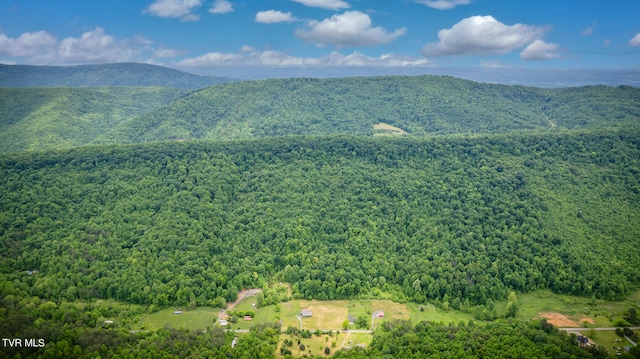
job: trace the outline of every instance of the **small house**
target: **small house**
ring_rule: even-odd
[[[304,318],[305,317],[312,317],[312,313],[311,310],[306,309],[302,309],[300,312],[300,316]]]
[[[348,322],[352,324],[356,323],[357,319],[349,314],[348,317]]]
[[[376,315],[377,318],[384,318],[384,312],[382,311],[378,311]]]
[[[246,321],[251,321],[252,319],[252,317],[247,315],[248,316],[244,316],[243,319]]]
[[[219,325],[222,326],[228,326],[228,321],[224,319],[222,319],[219,321]]]

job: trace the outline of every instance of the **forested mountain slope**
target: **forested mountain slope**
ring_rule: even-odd
[[[0,88],[0,152],[12,152],[28,150],[40,150],[75,147],[88,144],[99,135],[115,127],[126,120],[176,100],[188,94],[188,90],[154,87],[111,87],[108,88]]]
[[[106,298],[160,306],[215,305],[235,299],[239,288],[260,286],[266,281],[292,282],[294,296],[323,299],[344,298],[385,292],[400,300],[449,302],[455,309],[497,298],[505,298],[510,290],[526,292],[546,287],[558,292],[612,299],[621,297],[640,284],[640,218],[640,134],[636,131],[602,131],[593,134],[577,131],[560,134],[519,134],[453,138],[292,137],[235,142],[176,142],[130,146],[92,147],[56,152],[0,154],[0,285],[6,293],[25,293],[45,299]],[[26,275],[27,270],[38,270],[37,275]]]
[[[605,86],[561,89],[545,89],[478,83],[449,77],[433,76],[395,77],[320,79],[280,79],[231,83],[208,88],[163,108],[127,122],[98,139],[96,143],[135,143],[175,139],[222,139],[266,137],[297,134],[332,134],[373,135],[373,125],[380,122],[396,126],[413,135],[492,133],[502,133],[518,131],[544,131],[579,128],[637,126],[640,122],[640,89],[629,87],[610,88]]]
[[[307,134],[335,134],[369,136],[374,134],[374,125],[380,123],[395,126],[409,135],[424,136],[457,134],[504,133],[533,131],[555,132],[567,130],[603,128],[637,128],[640,124],[640,89],[629,87],[592,87],[557,89],[543,89],[478,83],[449,77],[429,76],[322,79],[285,79],[239,82],[212,86],[185,97],[187,90],[126,88],[74,89],[48,88],[26,89],[0,89],[1,151],[41,150],[65,148],[90,144],[129,144],[170,140],[210,139],[223,140]]]
[[[66,66],[48,66],[8,65],[0,64],[0,87],[96,87],[115,86],[119,87],[126,86],[157,86],[190,89],[202,88],[216,84],[232,81],[231,79],[209,76],[201,76],[183,72],[173,69],[154,65],[137,63],[115,63],[111,64]]]

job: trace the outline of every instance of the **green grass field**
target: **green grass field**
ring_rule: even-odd
[[[520,307],[517,318],[521,320],[531,320],[539,317],[539,313],[544,312],[552,312],[561,313],[571,320],[582,326],[585,320],[591,320],[594,327],[609,327],[614,326],[618,320],[622,319],[624,314],[629,308],[633,307],[637,308],[640,304],[640,290],[633,292],[626,300],[616,302],[597,300],[594,302],[589,298],[555,294],[548,291],[540,291],[518,295],[518,300]]]
[[[313,314],[311,318],[302,318],[304,328],[307,329],[333,330],[340,329],[344,320],[348,318],[348,310],[347,308],[349,301],[344,300],[326,301],[318,301],[314,300],[310,301],[306,300],[300,300],[300,307],[302,308],[311,310]]]
[[[236,306],[235,310],[254,310],[256,314],[252,321],[240,320],[230,327],[234,329],[248,329],[256,324],[282,321],[283,329],[290,326],[300,328],[300,323],[296,317],[302,309],[310,309],[313,314],[311,318],[302,318],[304,329],[340,330],[344,321],[350,313],[353,317],[365,316],[370,327],[372,314],[377,310],[384,310],[385,315],[384,319],[376,318],[374,324],[378,327],[384,320],[401,319],[408,319],[415,323],[422,321],[430,321],[447,323],[474,320],[473,314],[453,310],[444,311],[431,304],[399,303],[388,300],[371,300],[367,299],[326,301],[306,300],[294,300],[277,304],[281,310],[277,312],[275,304],[257,309],[255,297],[248,297]],[[540,313],[553,313],[575,324],[565,326],[583,326],[584,321],[590,321],[590,326],[599,327],[615,326],[629,308],[640,306],[640,289],[623,301],[617,302],[593,301],[589,298],[560,295],[545,291],[517,295],[520,309],[516,318],[527,321],[540,318]],[[173,314],[174,309],[169,308],[143,316],[133,329],[153,330],[164,327],[203,329],[218,324],[214,322],[219,310],[215,308],[202,307],[191,311],[183,311],[183,314]],[[502,313],[505,303],[497,302],[496,306],[498,313]]]
[[[593,333],[588,332],[581,332],[588,337],[599,346],[607,350],[610,354],[615,355],[616,353],[616,347],[625,348],[623,347],[632,345],[624,339],[620,337],[613,331],[593,331]]]
[[[138,324],[134,325],[134,329],[145,330],[154,330],[165,327],[178,328],[185,328],[193,330],[201,330],[218,324],[214,322],[220,309],[206,307],[201,307],[190,311],[182,310],[182,314],[172,314],[176,310],[172,308],[168,308],[143,316]]]

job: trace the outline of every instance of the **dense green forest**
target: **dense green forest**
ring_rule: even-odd
[[[160,307],[214,305],[234,300],[239,289],[277,280],[291,282],[295,297],[324,299],[347,298],[389,291],[399,300],[450,302],[453,308],[505,298],[511,290],[526,292],[542,288],[564,293],[611,299],[621,298],[640,283],[640,259],[637,255],[640,201],[640,142],[638,132],[611,131],[596,134],[520,135],[422,139],[412,138],[302,137],[222,143],[199,142],[89,148],[60,152],[6,154],[0,157],[0,207],[1,271],[4,291],[48,299],[108,298]]]
[[[442,323],[389,321],[376,329],[370,347],[332,353],[337,358],[508,357],[603,358],[603,352],[579,348],[574,338],[541,320],[527,323],[497,317],[494,303],[519,293],[544,290],[605,300],[623,299],[640,284],[640,89],[623,86],[550,89],[484,84],[442,76],[267,80],[225,83],[203,88],[214,80],[147,65],[124,64],[58,68],[0,66],[0,86],[73,86],[45,88],[0,88],[0,337],[5,338],[45,338],[47,345],[40,348],[1,348],[0,357],[89,358],[162,357],[197,358],[276,358],[280,326],[257,325],[232,348],[233,334],[214,325],[203,332],[167,328],[129,333],[132,318],[164,308],[224,307],[237,298],[239,289],[288,282],[293,298],[322,299],[386,298],[401,302],[427,303],[475,314],[479,322]],[[399,127],[406,135],[374,137],[374,123]],[[517,309],[509,299],[503,317],[514,317]],[[130,87],[160,82],[165,87]],[[117,318],[117,325],[105,324],[105,318]]]
[[[596,358],[606,358],[606,353],[593,348],[588,350],[577,347],[573,338],[564,333],[560,333],[551,325],[543,321],[528,323],[519,322],[493,323],[486,326],[477,326],[472,323],[451,323],[447,325],[436,323],[422,322],[413,327],[409,321],[386,322],[375,334],[372,345],[365,350],[340,351],[334,358],[440,358],[444,359],[453,358]]]
[[[388,77],[331,79],[284,79],[236,82],[208,87],[185,97],[185,90],[125,88],[75,89],[74,88],[0,89],[0,152],[59,149],[91,144],[128,144],[174,140],[208,139],[223,140],[318,134],[370,136],[374,134],[373,124],[383,123],[395,126],[414,136],[465,134],[492,134],[522,132],[562,132],[566,130],[612,128],[638,128],[640,115],[640,89],[622,86],[616,88],[601,86],[560,89],[547,89],[479,83],[442,76],[423,76],[409,77],[392,76]]]
[[[333,79],[284,79],[238,82],[206,88],[163,108],[130,120],[97,139],[95,143],[135,143],[177,139],[217,139],[271,137],[296,134],[330,134],[373,135],[373,124],[381,122],[398,127],[413,135],[437,135],[487,133],[502,133],[520,131],[559,131],[567,129],[638,126],[640,115],[640,89],[629,87],[612,88],[603,86],[562,89],[544,89],[479,83],[442,76],[426,76],[406,77],[392,77]]]
[[[88,144],[95,138],[126,120],[176,100],[187,95],[190,91],[157,87],[105,87],[88,89],[72,88],[0,88],[0,106],[2,110],[0,117],[0,152],[12,152],[30,150],[43,150],[75,147]]]
[[[231,81],[231,79],[212,76],[201,76],[183,72],[173,69],[154,65],[137,63],[114,63],[110,64],[67,66],[48,66],[8,65],[0,64],[0,87],[99,87],[112,86],[119,87],[132,86],[136,87],[145,86],[156,86],[186,89],[198,89],[217,84]]]

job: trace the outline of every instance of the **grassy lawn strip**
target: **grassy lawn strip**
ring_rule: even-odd
[[[220,309],[208,307],[201,307],[190,311],[182,310],[182,314],[174,314],[175,309],[171,308],[167,308],[151,314],[144,316],[139,323],[136,329],[147,330],[154,330],[165,327],[176,328],[185,328],[195,330],[205,329],[216,325],[215,320]]]

